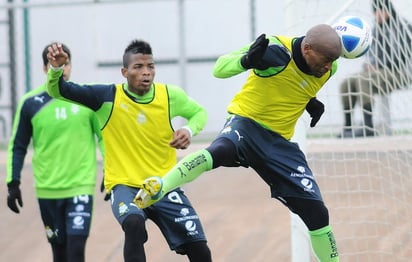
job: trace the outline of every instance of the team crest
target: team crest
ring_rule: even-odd
[[[140,111],[137,116],[137,120],[136,118],[137,123],[143,124],[144,123],[147,121],[146,116],[142,111]]]
[[[231,126],[228,126],[224,128],[221,132],[223,134],[229,134],[232,130]]]
[[[127,213],[129,210],[128,206],[123,202],[120,202],[119,205],[119,216],[121,216]]]

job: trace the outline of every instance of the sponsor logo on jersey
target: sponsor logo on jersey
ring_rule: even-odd
[[[120,103],[119,107],[125,110],[125,111],[129,111],[129,106],[128,105],[124,103]]]
[[[331,230],[327,235],[328,235],[328,238],[330,242],[332,250],[332,252],[330,256],[331,258],[338,257],[338,252],[335,239],[333,234]]]
[[[206,158],[207,157],[203,154],[201,154],[194,159],[188,162],[183,162],[183,164],[187,169],[189,171],[194,168],[207,161]],[[182,171],[181,173],[183,173]]]
[[[75,216],[73,219],[73,224],[72,228],[75,229],[84,229],[85,220],[84,217],[80,216]]]
[[[304,178],[308,178],[313,180],[314,179],[313,175],[310,174],[306,174],[306,170],[305,167],[301,166],[298,166],[296,170],[299,172],[293,172],[289,175],[292,177]]]
[[[198,234],[198,231],[196,229],[196,223],[194,221],[190,220],[188,221],[186,221],[185,226],[186,230],[188,231],[188,235],[194,235]]]
[[[238,141],[239,141],[244,137],[242,136],[241,136],[239,131],[237,130],[234,131],[238,137]]]
[[[44,103],[44,101],[45,97],[43,96],[35,96],[34,99],[34,101],[41,102],[39,103]]]
[[[313,186],[313,182],[307,178],[303,178],[301,181],[301,183],[304,187],[304,191],[309,192],[314,192],[313,188],[312,190]]]

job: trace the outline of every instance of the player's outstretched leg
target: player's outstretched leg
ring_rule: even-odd
[[[145,180],[142,185],[142,189],[139,190],[134,199],[134,203],[141,209],[145,208],[155,203],[160,200],[163,196],[163,190],[162,192],[163,184],[162,179],[159,177],[150,177]]]
[[[212,169],[213,165],[213,159],[209,152],[205,148],[188,155],[181,160],[162,178],[156,177],[147,178],[143,184],[143,190],[139,191],[134,201],[139,208],[147,207],[161,199],[165,194],[182,185],[191,182],[203,173]]]

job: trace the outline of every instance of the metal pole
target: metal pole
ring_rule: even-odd
[[[250,3],[250,28],[251,38],[253,41],[256,37],[256,0],[251,0]]]
[[[25,67],[25,82],[26,92],[28,92],[31,88],[31,66],[30,61],[31,59],[29,35],[29,10],[27,7],[23,8],[23,23],[24,39]],[[26,3],[30,0],[25,0],[22,2]]]
[[[181,86],[183,89],[187,90],[187,85],[186,87],[187,81],[186,82],[187,66],[186,48],[185,29],[185,18],[184,1],[186,0],[178,0],[178,9],[179,15],[178,19],[179,23],[179,60],[178,58],[179,63],[179,67]]]
[[[15,58],[17,53],[15,49],[16,45],[15,36],[15,22],[14,9],[8,9],[9,32],[9,62],[10,84],[10,96],[12,119],[14,115],[16,110],[17,102],[17,96],[16,87],[17,83],[16,78],[16,63]],[[13,3],[13,0],[8,0],[8,3]]]

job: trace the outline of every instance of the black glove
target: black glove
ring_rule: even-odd
[[[104,201],[108,201],[111,197],[111,193],[106,193],[105,191],[104,182],[104,178],[103,176],[100,188],[100,192],[103,192],[101,193],[105,192]]]
[[[325,110],[324,108],[324,104],[320,101],[316,99],[316,97],[311,99],[310,100],[306,106],[306,110],[309,114],[312,119],[310,125],[310,127],[314,127],[320,119]]]
[[[254,68],[257,69],[262,70],[267,69],[267,66],[264,66],[262,62],[263,62],[262,59],[264,55],[269,43],[269,39],[267,39],[265,34],[261,34],[250,47],[248,53],[241,58],[241,65],[246,69]]]
[[[13,212],[18,213],[19,213],[19,209],[16,203],[16,200],[20,207],[23,207],[23,203],[21,193],[21,191],[19,187],[20,183],[19,181],[13,181],[7,184],[8,188],[7,204],[8,206]]]

